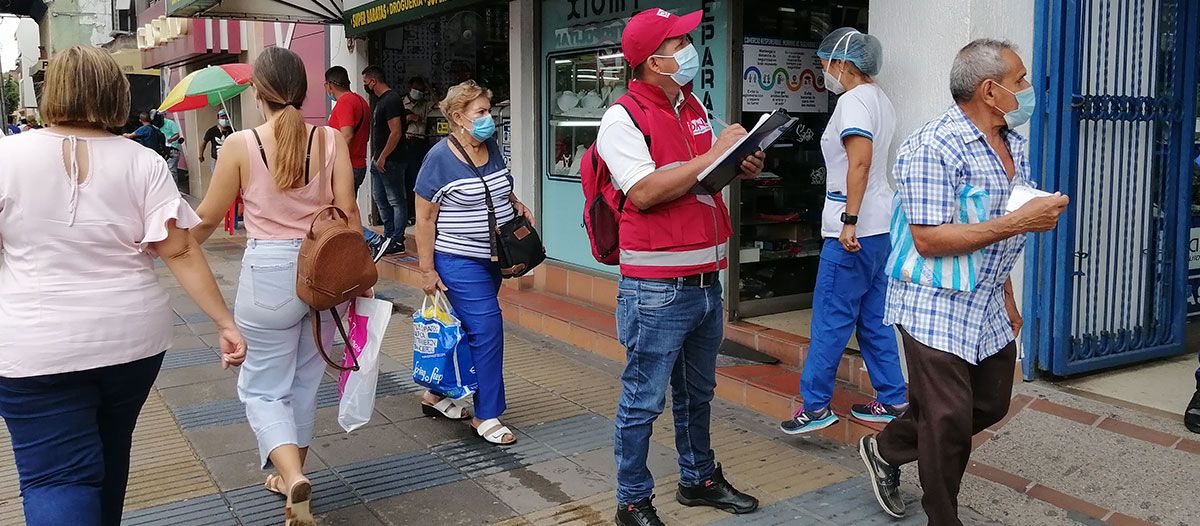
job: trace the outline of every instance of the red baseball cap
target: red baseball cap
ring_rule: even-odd
[[[698,11],[681,16],[674,15],[665,10],[656,8],[643,11],[630,18],[622,34],[622,49],[625,59],[631,67],[636,67],[648,59],[665,40],[687,34],[696,29],[701,22],[703,11]]]

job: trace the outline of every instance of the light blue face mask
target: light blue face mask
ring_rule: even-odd
[[[495,132],[495,121],[491,115],[485,115],[471,121],[473,128],[470,132],[473,138],[480,141],[484,141],[491,137]]]
[[[331,102],[337,102],[337,97],[331,94],[327,94],[327,96]]]
[[[1033,86],[1031,86],[1018,92],[1013,92],[1001,84],[996,83],[997,86],[1013,94],[1017,101],[1018,107],[1012,111],[1004,113],[1004,118],[1008,127],[1012,128],[1027,123],[1035,112],[1037,99]],[[1001,111],[997,106],[997,110]]]
[[[691,82],[699,71],[700,63],[698,53],[693,45],[690,44],[673,55],[652,55],[652,57],[661,58],[670,58],[675,60],[679,67],[676,72],[667,74],[679,85],[683,86]]]

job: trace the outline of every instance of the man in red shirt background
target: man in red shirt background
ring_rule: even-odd
[[[345,139],[348,146],[353,170],[356,196],[365,179],[367,168],[367,148],[370,131],[371,117],[368,103],[362,96],[350,91],[350,82],[347,70],[341,66],[333,66],[325,72],[325,87],[327,95],[334,103],[328,122],[329,126],[339,131]],[[389,240],[364,227],[364,236],[377,259],[388,248]]]

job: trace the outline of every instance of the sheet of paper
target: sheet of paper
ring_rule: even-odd
[[[1014,186],[1006,206],[1006,211],[1010,213],[1015,211],[1030,201],[1036,198],[1049,196],[1053,194],[1044,191],[1038,190],[1022,184]]]

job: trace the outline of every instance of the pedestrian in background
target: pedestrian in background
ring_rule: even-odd
[[[176,190],[163,158],[104,129],[124,124],[129,113],[130,91],[126,77],[107,51],[78,45],[58,53],[50,60],[41,94],[41,113],[53,127],[0,141],[0,243],[4,259],[0,271],[0,412],[9,431],[19,476],[26,523],[30,526],[114,526],[121,523],[134,426],[173,337],[172,311],[153,264],[159,256],[187,292],[218,327],[223,367],[240,364],[246,347],[201,250],[186,230],[200,221]]]
[[[208,129],[205,134],[199,153],[199,162],[206,162],[205,150],[210,148],[210,174],[215,173],[216,165],[219,154],[226,138],[234,132],[226,111],[223,109],[218,111],[217,116],[217,124]]]
[[[409,80],[409,90],[404,97],[404,106],[409,113],[405,116],[406,130],[406,149],[407,156],[405,178],[408,210],[415,210],[415,190],[416,180],[422,163],[430,148],[428,130],[427,132],[429,114],[436,108],[438,102],[424,78],[418,76]],[[415,215],[409,219],[409,224],[415,224]]]
[[[377,97],[372,124],[372,140],[373,160],[371,165],[372,187],[374,197],[384,229],[384,235],[389,241],[389,246],[383,250],[384,256],[405,253],[405,233],[408,222],[407,199],[405,193],[405,154],[403,150],[405,117],[407,113],[400,95],[390,88],[386,81],[384,71],[378,66],[370,66],[362,72],[363,82],[368,91]]]
[[[506,409],[503,375],[503,321],[498,299],[502,279],[499,264],[493,260],[486,193],[490,192],[497,224],[504,225],[520,214],[533,221],[532,212],[519,201],[513,190],[513,180],[494,137],[495,123],[490,113],[492,92],[470,81],[452,87],[441,103],[441,110],[451,123],[452,135],[431,148],[420,171],[416,187],[417,223],[416,239],[424,292],[429,296],[443,290],[462,323],[473,359],[479,385],[475,397],[473,426],[477,434],[492,444],[509,445],[515,443],[516,436],[498,420]],[[440,393],[426,391],[421,402],[423,412],[456,420],[471,418],[471,413]],[[465,157],[454,141],[466,152]]]
[[[891,101],[873,79],[882,67],[882,49],[878,39],[847,27],[834,30],[821,42],[817,54],[823,65],[826,89],[840,97],[820,141],[827,169],[827,192],[822,219],[823,245],[814,293],[811,339],[800,382],[803,405],[779,427],[787,434],[811,433],[835,424],[839,419],[830,409],[838,365],[851,335],[857,327],[858,343],[878,399],[851,407],[853,417],[870,422],[888,422],[906,410],[905,385],[894,328],[883,323],[887,286],[885,267],[890,251],[890,212],[893,194],[887,173],[896,117]]]
[[[166,140],[166,151],[165,156],[172,178],[179,184],[178,171],[178,163],[183,140],[180,129],[177,123],[173,120],[166,118],[164,113],[153,112],[152,116],[155,121],[154,125],[163,135]]]
[[[1197,388],[1185,412],[1184,418],[1185,426],[1188,430],[1194,433],[1200,433],[1200,369],[1197,369],[1196,374]]]
[[[664,409],[666,388],[671,385],[680,478],[675,499],[686,506],[709,506],[737,513],[750,513],[758,507],[758,500],[737,490],[727,481],[710,445],[710,403],[714,396],[716,359],[723,337],[724,316],[719,271],[727,267],[726,243],[732,232],[728,211],[720,196],[689,194],[699,174],[748,133],[738,124],[727,127],[715,141],[707,109],[693,93],[693,81],[701,62],[688,34],[698,27],[703,13],[699,11],[680,17],[661,9],[650,9],[631,17],[622,34],[623,57],[634,70],[627,94],[603,114],[594,149],[610,170],[612,182],[628,199],[620,216],[620,281],[618,285],[617,333],[628,352],[615,424],[614,448],[617,471],[617,524],[623,526],[662,526],[652,502],[654,480],[647,463],[654,423]],[[762,170],[762,152],[744,159],[740,167],[743,176],[754,177]],[[643,117],[636,122],[627,107],[642,108]]]
[[[138,114],[138,127],[132,132],[124,134],[124,137],[134,140],[143,146],[156,152],[165,159],[167,158],[166,143],[166,138],[158,128],[151,123],[153,118],[149,112],[142,112]]]
[[[361,224],[353,190],[353,177],[347,144],[336,130],[306,124],[298,109],[303,105],[307,92],[306,70],[299,56],[290,50],[274,47],[265,49],[255,62],[252,80],[265,125],[233,133],[226,141],[209,191],[198,210],[202,222],[193,233],[202,242],[211,235],[240,191],[244,201],[247,239],[235,306],[236,322],[248,341],[249,351],[238,381],[238,394],[246,408],[247,418],[256,435],[262,469],[275,468],[276,473],[267,477],[265,489],[285,495],[286,525],[311,526],[311,483],[302,473],[314,429],[317,391],[326,368],[314,339],[309,306],[296,296],[297,262],[302,239],[307,236],[317,211],[332,203],[346,213],[350,224]],[[332,348],[334,329],[332,316],[321,316],[323,347]]]
[[[885,322],[900,326],[910,378],[910,408],[876,436],[868,435],[860,439],[860,454],[869,471],[877,501],[890,516],[901,517],[905,511],[899,491],[899,466],[917,460],[923,496],[922,504],[931,526],[958,526],[958,493],[972,448],[972,436],[1003,419],[1009,409],[1016,357],[1015,339],[1023,322],[1018,312],[1009,275],[1024,246],[1025,234],[1053,230],[1069,199],[1061,194],[1035,199],[1013,213],[1005,215],[1006,204],[1015,185],[1030,185],[1028,140],[1011,129],[1028,121],[1036,107],[1036,96],[1023,63],[1010,43],[981,38],[959,50],[950,72],[950,91],[956,104],[912,134],[900,147],[894,174],[915,250],[924,258],[962,256],[978,251],[974,290],[962,291],[889,278]],[[958,221],[959,203],[969,188],[987,191],[985,221],[969,224]]]
[[[327,95],[334,105],[328,120],[328,126],[339,131],[348,145],[351,164],[354,177],[354,189],[356,197],[366,177],[367,169],[367,146],[370,133],[370,109],[365,99],[351,90],[350,80],[346,69],[340,66],[334,66],[325,71],[325,89]],[[391,244],[389,238],[382,236],[363,226],[363,233],[376,261],[385,253]],[[381,208],[388,203],[377,203]]]

